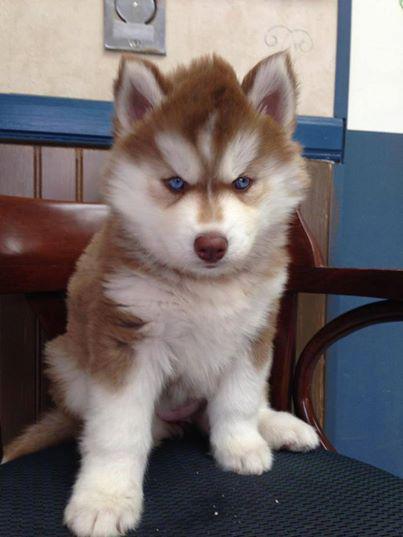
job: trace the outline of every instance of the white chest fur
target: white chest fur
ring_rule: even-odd
[[[188,384],[200,387],[210,385],[231,360],[235,356],[248,351],[251,342],[264,324],[272,303],[282,291],[285,275],[281,274],[269,280],[262,280],[250,275],[244,275],[236,279],[225,282],[182,281],[175,284],[169,284],[141,274],[127,271],[116,273],[110,278],[105,290],[108,297],[146,322],[144,332],[147,338],[166,345],[170,355],[170,365],[175,377],[181,377]],[[207,388],[200,389],[204,393]]]

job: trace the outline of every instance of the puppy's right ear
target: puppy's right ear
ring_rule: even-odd
[[[143,60],[139,60],[123,56],[120,64],[118,77],[114,85],[116,130],[120,134],[126,134],[132,130],[134,122],[141,120],[149,110],[159,105],[165,96],[169,88],[169,85],[157,67],[149,61]]]

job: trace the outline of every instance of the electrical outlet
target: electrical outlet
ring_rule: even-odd
[[[107,50],[123,50],[142,53],[159,54],[163,55],[166,54],[165,45],[165,0],[104,0],[104,45]]]

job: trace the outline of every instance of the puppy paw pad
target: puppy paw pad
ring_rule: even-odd
[[[115,495],[103,493],[88,493],[90,494],[74,495],[65,509],[64,522],[77,537],[117,537],[123,535],[130,529],[135,527],[140,518],[142,501],[136,496]]]

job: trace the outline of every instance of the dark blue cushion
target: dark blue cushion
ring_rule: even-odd
[[[197,436],[190,435],[183,439],[169,441],[153,452],[145,482],[145,507],[141,526],[129,535],[142,536],[189,537],[209,536],[254,537],[266,536],[275,537],[403,537],[403,480],[367,465],[342,456],[320,450],[308,454],[276,453],[273,469],[262,476],[241,476],[221,471],[210,457],[205,441]],[[46,450],[3,465],[0,469],[0,535],[6,537],[49,537],[70,535],[62,525],[63,511],[78,468],[78,457],[75,445],[69,444]]]

